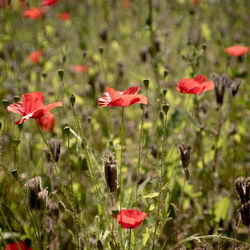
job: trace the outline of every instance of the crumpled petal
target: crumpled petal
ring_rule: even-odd
[[[24,108],[23,103],[19,102],[18,103],[10,104],[7,108],[8,111],[21,115],[25,115],[25,111]]]
[[[35,92],[31,93],[27,93],[23,95],[22,96],[23,103],[24,109],[26,114],[28,114],[38,109],[43,107],[44,105],[44,97],[42,93],[40,92]]]

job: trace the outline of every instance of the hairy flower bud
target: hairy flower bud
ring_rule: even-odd
[[[211,76],[211,77],[213,81],[215,86],[214,90],[215,90],[216,101],[219,106],[221,106],[223,103],[225,88],[225,86],[221,80],[220,76],[214,73]]]
[[[106,182],[110,192],[111,193],[115,192],[117,189],[117,166],[118,162],[114,157],[112,154],[108,153],[103,156],[104,168]]]
[[[232,95],[234,97],[237,93],[242,82],[242,80],[238,78],[237,78],[233,81],[232,81],[229,87]]]

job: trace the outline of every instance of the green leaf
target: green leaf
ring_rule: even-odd
[[[147,227],[142,236],[142,245],[145,247],[149,238],[150,238],[150,231]]]
[[[231,205],[231,202],[229,198],[227,197],[225,197],[220,200],[220,201],[216,203],[214,209],[215,217],[215,221],[218,222],[221,220],[219,219],[225,220],[227,218],[227,214]]]

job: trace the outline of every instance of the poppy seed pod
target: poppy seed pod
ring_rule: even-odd
[[[117,166],[118,162],[114,157],[112,154],[108,153],[103,156],[104,168],[106,182],[110,192],[111,193],[115,192],[117,189]]]
[[[48,193],[46,189],[43,189],[45,190],[44,192],[41,184],[41,177],[35,177],[26,182],[25,186],[27,187],[28,191],[28,202],[31,209],[41,210],[42,209],[45,207]],[[42,190],[43,192],[41,192]]]
[[[72,94],[70,97],[70,102],[73,107],[75,103],[75,101],[76,99],[74,95]]]

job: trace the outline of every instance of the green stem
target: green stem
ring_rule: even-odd
[[[115,243],[116,245],[116,240],[111,228],[110,224],[107,222],[109,221],[107,216],[106,213],[108,212],[108,208],[106,203],[104,199],[103,200],[103,196],[101,193],[100,189],[96,180],[95,177],[92,165],[87,147],[87,141],[85,137],[84,136],[82,128],[77,114],[75,110],[73,105],[71,105],[72,110],[74,115],[76,124],[81,136],[83,149],[86,156],[87,161],[89,168],[90,176],[95,188],[95,192],[97,195],[100,202],[105,205],[104,214],[109,229],[112,233],[112,236]]]
[[[88,238],[83,226],[78,217],[74,206],[70,198],[62,181],[62,179],[59,173],[58,169],[57,164],[54,159],[53,155],[49,146],[43,134],[38,125],[37,120],[36,121],[37,127],[40,134],[45,144],[50,155],[51,160],[53,164],[55,172],[60,183],[63,193],[68,201],[73,212],[75,222],[80,226],[81,230],[83,233],[84,234],[87,245],[89,246]]]
[[[124,107],[122,107],[121,122],[121,130],[120,137],[121,135],[120,140],[121,147],[120,154],[120,158],[119,175],[119,180],[120,190],[119,188],[120,192],[119,194],[120,206],[120,211],[122,208],[122,162],[123,158],[122,160],[123,152],[123,141],[124,119]]]
[[[155,247],[155,239],[157,230],[159,223],[159,216],[160,206],[161,196],[163,184],[163,166],[165,154],[166,146],[165,148],[166,137],[167,119],[167,115],[164,116],[163,130],[163,134],[162,151],[161,156],[160,173],[160,188],[158,197],[157,202],[157,211],[155,217],[155,227],[153,237],[153,245],[152,249],[156,248]]]
[[[1,205],[0,207],[0,211],[4,220],[6,225],[7,225],[8,229],[12,235],[13,238],[15,242],[18,247],[19,250],[21,250],[21,249],[17,241],[15,236],[14,235],[10,226],[2,210]]]
[[[141,146],[143,134],[144,117],[145,115],[145,108],[143,104],[142,108],[143,106],[142,114],[141,123],[140,134],[139,143],[138,156],[137,169],[137,173],[136,190],[136,205],[138,205],[137,203],[138,195],[138,191],[140,176],[141,160]],[[147,89],[146,91],[146,98],[147,96]]]

